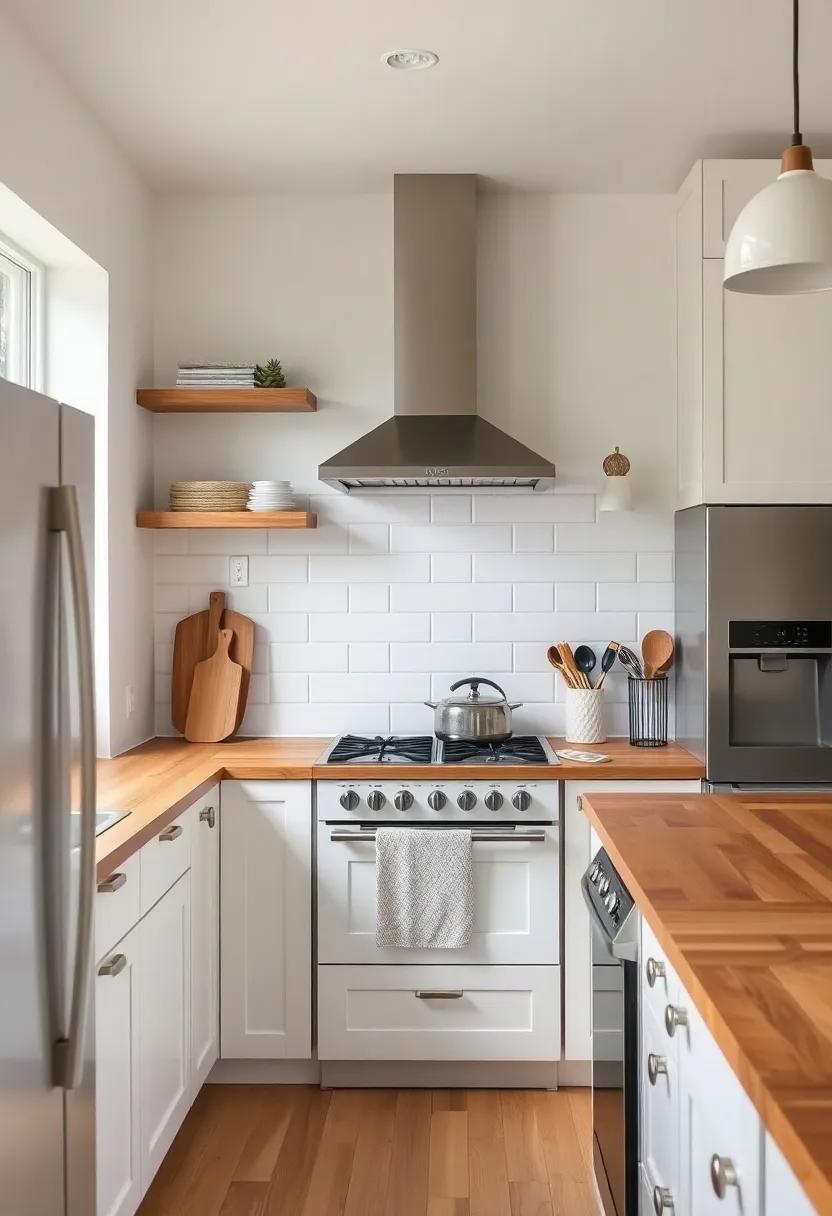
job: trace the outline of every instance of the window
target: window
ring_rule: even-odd
[[[42,326],[41,319],[43,267],[0,235],[0,376],[27,387],[38,389],[42,388]]]

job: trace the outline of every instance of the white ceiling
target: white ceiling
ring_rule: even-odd
[[[477,172],[499,187],[564,191],[659,191],[675,189],[691,162],[699,156],[777,156],[790,131],[790,0],[72,0],[3,0],[154,186],[164,190],[387,189],[391,172]],[[818,152],[827,151],[832,95],[832,5],[826,0],[803,0],[803,128]],[[381,52],[411,45],[437,51],[441,64],[428,72],[398,73],[380,64]]]

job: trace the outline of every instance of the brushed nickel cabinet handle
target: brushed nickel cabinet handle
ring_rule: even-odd
[[[659,1075],[667,1075],[668,1073],[666,1058],[649,1052],[647,1059],[647,1064],[648,1078],[651,1086],[655,1086]]]
[[[161,842],[167,842],[175,840],[182,835],[183,829],[181,825],[174,824],[159,835],[158,840]]]
[[[583,809],[582,796],[578,795],[576,801],[577,809],[582,812]]]
[[[687,1010],[683,1008],[667,1004],[665,1012],[665,1025],[667,1033],[669,1037],[674,1037],[677,1027],[688,1025],[688,1017]]]
[[[449,1000],[460,999],[463,995],[463,991],[441,990],[417,990],[414,994],[417,999],[424,1000]]]
[[[127,875],[121,872],[116,872],[97,884],[97,893],[112,893],[122,888],[127,883]]]
[[[216,818],[215,813],[215,809],[212,805],[203,809],[199,812],[199,821],[207,823],[208,827],[212,829],[215,827]]]
[[[713,1189],[719,1199],[725,1199],[729,1187],[738,1187],[739,1179],[733,1161],[729,1158],[714,1154],[711,1159],[710,1172]]]
[[[662,1212],[674,1210],[674,1203],[671,1191],[668,1188],[656,1186],[653,1191],[653,1205],[656,1216],[662,1216]]]
[[[98,968],[98,976],[116,976],[123,971],[127,963],[127,958],[125,954],[121,953],[117,953],[109,958]]]
[[[646,962],[645,968],[647,981],[650,988],[654,987],[658,978],[665,978],[666,974],[665,962],[649,957]]]

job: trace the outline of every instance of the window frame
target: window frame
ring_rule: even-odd
[[[13,367],[7,379],[35,391],[43,391],[45,342],[44,328],[45,282],[45,266],[0,232],[0,270],[11,278],[18,298],[12,317],[12,331],[14,335]]]

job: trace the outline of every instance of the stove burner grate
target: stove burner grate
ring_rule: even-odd
[[[469,761],[503,764],[514,762],[536,764],[547,764],[549,760],[538,736],[514,736],[504,742],[497,744],[479,744],[466,741],[443,742],[440,759],[444,763],[462,763]]]
[[[352,735],[343,735],[338,740],[326,759],[328,764],[345,763],[362,759],[372,762],[386,762],[402,761],[429,764],[432,758],[433,736],[389,737],[376,736],[372,738]]]

